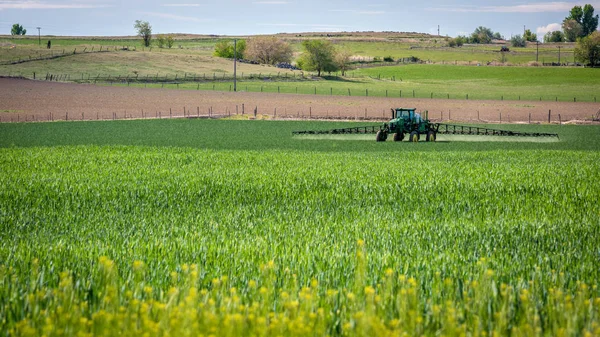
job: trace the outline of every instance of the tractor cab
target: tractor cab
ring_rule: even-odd
[[[422,121],[421,114],[417,113],[415,108],[409,108],[411,109],[403,108],[398,108],[394,110],[392,110],[393,114],[392,118],[393,120],[397,120],[402,119],[405,123],[410,122],[415,123],[419,123]]]
[[[388,124],[384,124],[383,128],[378,132],[377,141],[385,141],[388,134],[394,134],[394,141],[402,141],[406,135],[409,135],[409,140],[412,142],[418,142],[421,134],[426,135],[428,141],[434,141],[436,136],[431,124],[427,118],[427,111],[424,119],[420,113],[417,113],[415,108],[397,108],[392,110],[392,118]]]
[[[410,125],[419,124],[423,121],[421,115],[417,113],[415,108],[398,108],[396,109],[392,109],[392,119],[389,123],[389,126],[392,132],[396,132],[396,129],[403,130]]]

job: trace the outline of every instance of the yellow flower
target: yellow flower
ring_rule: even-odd
[[[144,262],[137,260],[135,262],[134,260],[133,267],[134,271],[139,271],[143,270],[144,266]]]
[[[312,288],[316,288],[318,285],[318,281],[316,279],[312,279],[311,282],[311,286]]]
[[[357,241],[357,245],[360,247],[364,247],[365,242],[363,241],[365,240],[360,239]]]

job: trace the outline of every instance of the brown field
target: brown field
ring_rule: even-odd
[[[562,121],[578,121],[589,120],[600,108],[598,103],[541,102],[537,101],[482,101],[356,97],[236,92],[223,92],[115,87],[0,78],[0,122],[60,120],[86,120],[128,118],[182,117],[185,111],[188,116],[207,116],[210,109],[215,116],[242,113],[242,104],[246,114],[252,115],[256,107],[259,115],[275,115],[279,118],[323,118],[356,119],[387,119],[391,107],[415,107],[420,110],[428,110],[430,118],[436,120],[470,122],[499,122],[501,114],[502,122],[528,122],[531,114],[531,122],[548,122],[548,112],[552,110],[552,122],[558,122],[559,114]]]

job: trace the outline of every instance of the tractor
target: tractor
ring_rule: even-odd
[[[443,123],[433,123],[428,118],[428,111],[425,111],[425,118],[413,108],[397,108],[392,110],[392,119],[381,126],[365,126],[326,130],[293,131],[293,135],[357,134],[376,134],[376,142],[385,142],[389,134],[393,134],[393,140],[399,142],[403,140],[407,134],[410,142],[419,142],[421,135],[425,135],[426,142],[435,142],[438,134],[455,135],[503,136],[534,137],[558,137],[558,134],[550,133],[538,133],[520,132],[479,127],[475,126],[447,124]]]
[[[397,108],[395,109],[391,109],[392,114],[392,118],[389,122],[384,124],[382,128],[376,133],[376,141],[381,142],[386,141],[389,134],[394,134],[393,139],[395,141],[402,141],[405,137],[405,135],[409,135],[409,142],[418,142],[420,139],[420,135],[425,135],[426,141],[431,142],[436,140],[437,129],[435,124],[431,123],[428,119],[428,111],[425,111],[425,118],[422,117],[420,113],[417,113],[415,108]]]

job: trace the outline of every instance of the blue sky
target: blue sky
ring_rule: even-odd
[[[466,0],[456,1],[430,0],[426,1],[378,0],[371,1],[345,0],[247,0],[222,0],[218,1],[196,0],[177,0],[170,2],[162,0],[139,1],[97,0],[0,0],[0,34],[9,34],[12,23],[21,23],[27,30],[29,35],[37,35],[37,27],[41,27],[41,35],[102,36],[114,36],[135,35],[134,22],[138,19],[150,22],[154,33],[180,33],[234,35],[264,34],[286,32],[388,31],[436,33],[439,24],[441,34],[452,36],[471,33],[477,26],[486,26],[508,38],[513,34],[522,34],[524,26],[542,35],[547,31],[560,29],[560,24],[572,6],[590,3],[600,14],[600,0],[551,2],[523,0],[483,1]]]

